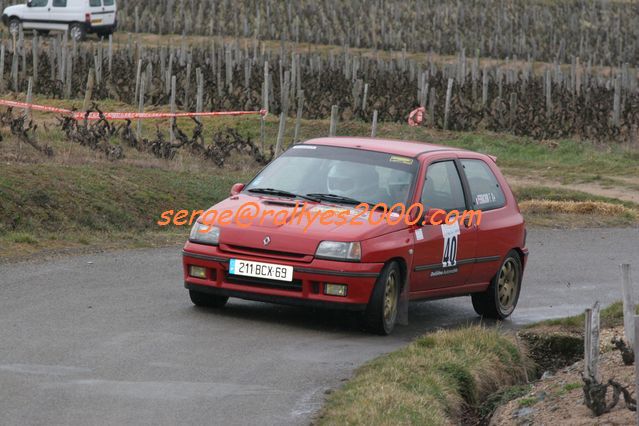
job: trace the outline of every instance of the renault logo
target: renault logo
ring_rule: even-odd
[[[264,246],[268,246],[270,244],[271,240],[272,239],[268,236],[266,236],[263,241]]]

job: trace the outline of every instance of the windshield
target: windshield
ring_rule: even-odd
[[[274,161],[249,183],[245,190],[249,192],[285,196],[289,195],[306,196],[324,201],[339,203],[365,202],[370,204],[385,203],[390,207],[397,203],[407,204],[413,189],[413,185],[418,168],[418,161],[411,158],[370,151],[326,146],[296,145]],[[276,190],[282,192],[277,195]]]

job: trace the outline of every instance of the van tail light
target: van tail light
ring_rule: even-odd
[[[85,22],[90,24],[91,22],[91,15],[90,13],[86,13],[85,16]]]

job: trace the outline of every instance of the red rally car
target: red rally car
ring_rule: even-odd
[[[221,226],[204,223],[203,214],[194,225],[183,251],[184,282],[194,305],[221,308],[230,297],[267,302],[362,311],[369,330],[381,334],[390,334],[397,321],[400,301],[471,295],[473,307],[479,315],[503,320],[512,313],[518,301],[527,256],[525,223],[512,192],[492,157],[460,149],[414,142],[347,137],[314,139],[292,147],[266,167],[249,184],[234,184],[230,197],[211,208],[218,212],[225,211],[236,212],[249,206],[254,209],[294,212],[302,203],[312,210],[335,209],[347,223],[326,223],[292,220],[285,223],[271,216],[242,217],[244,222],[234,220]],[[391,206],[426,206],[406,213],[406,220],[368,220],[384,213],[380,210],[361,213],[361,202]],[[433,220],[434,213],[452,210],[481,212],[481,220],[466,220],[449,224]],[[397,207],[394,217],[406,212],[405,208]],[[358,225],[347,221],[359,215]]]

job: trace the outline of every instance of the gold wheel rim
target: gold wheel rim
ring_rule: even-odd
[[[396,313],[397,301],[397,291],[398,293],[397,279],[395,271],[391,271],[387,279],[385,288],[384,303],[384,319],[387,324],[390,324],[394,319]]]
[[[519,280],[518,271],[513,259],[508,259],[501,268],[498,279],[498,295],[500,307],[505,311],[512,310],[514,306],[518,292]]]

